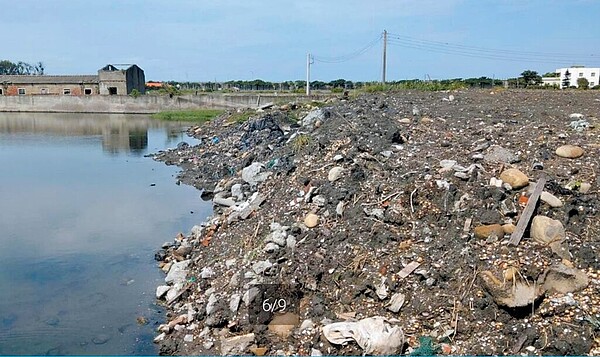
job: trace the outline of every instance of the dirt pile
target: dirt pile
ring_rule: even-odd
[[[202,189],[202,196],[215,203],[215,217],[179,236],[156,255],[169,282],[156,291],[170,308],[168,323],[158,329],[162,354],[391,354],[532,354],[577,355],[600,352],[600,260],[600,232],[598,187],[600,94],[592,91],[463,91],[451,93],[402,92],[395,94],[375,94],[321,103],[280,105],[257,113],[241,124],[225,116],[190,131],[202,144],[158,153],[155,159],[183,167],[179,180]],[[516,245],[508,244],[511,236],[522,236]],[[532,215],[525,218],[528,204]]]

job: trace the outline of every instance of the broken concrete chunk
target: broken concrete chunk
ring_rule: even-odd
[[[395,313],[399,312],[403,305],[405,301],[405,295],[400,293],[395,293],[397,294],[392,295],[388,308],[388,310],[389,310]]]
[[[243,335],[227,338],[221,338],[221,355],[248,355],[247,350],[250,345],[254,342],[255,338],[254,332],[249,334]]]

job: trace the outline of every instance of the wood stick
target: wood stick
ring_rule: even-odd
[[[534,212],[542,191],[545,185],[547,179],[545,175],[542,174],[537,183],[531,196],[530,196],[526,206],[517,224],[515,231],[513,232],[509,241],[509,245],[517,246],[522,238],[523,235],[529,223]]]

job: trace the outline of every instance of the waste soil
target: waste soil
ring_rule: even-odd
[[[183,146],[156,154],[154,159],[182,167],[178,180],[202,190],[202,198],[216,201],[213,217],[165,245],[158,259],[166,272],[174,262],[189,260],[185,278],[170,296],[168,320],[175,323],[160,328],[158,341],[162,354],[247,354],[358,355],[366,352],[355,340],[335,345],[323,332],[332,323],[382,317],[400,327],[406,340],[394,353],[481,354],[579,355],[600,353],[600,291],[599,268],[600,229],[598,192],[600,91],[500,90],[464,90],[452,92],[406,92],[366,94],[311,103],[285,103],[257,111],[245,122],[232,121],[230,112],[202,126],[190,128],[189,134],[201,140],[197,146]],[[256,325],[249,316],[244,297],[257,284],[280,284],[298,289],[298,303],[293,312],[296,321],[275,326],[269,318]],[[518,224],[536,182],[543,174],[548,179],[543,189],[559,200],[560,208],[538,201],[533,216],[545,216],[558,221],[565,230],[558,247],[531,239],[529,222],[518,245],[508,245],[511,232]],[[519,169],[529,181],[517,190],[498,178],[509,168]],[[555,150],[566,143],[582,148],[584,155],[574,158],[559,157]],[[555,283],[568,287],[558,293]]]

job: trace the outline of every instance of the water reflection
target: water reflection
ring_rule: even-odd
[[[181,137],[181,128],[184,123],[162,122],[152,119],[145,115],[105,114],[94,114],[50,113],[0,113],[0,133],[9,134],[38,134],[73,137],[100,137],[103,150],[108,153],[132,153],[138,155],[142,154],[148,147],[148,130],[159,128],[164,129],[168,142]]]
[[[155,249],[178,233],[204,220],[211,210],[210,204],[202,203],[193,187],[175,185],[176,168],[158,163],[142,155],[174,146],[181,141],[193,142],[185,133],[182,124],[158,122],[144,116],[114,115],[30,114],[0,114],[0,355],[15,354],[88,354],[107,355],[130,354],[157,354],[152,341],[154,325],[162,316],[154,303],[154,290],[165,276],[156,268],[153,256]],[[135,319],[142,315],[150,321],[150,325],[138,325]]]

